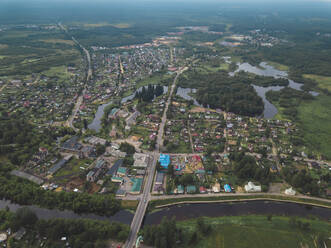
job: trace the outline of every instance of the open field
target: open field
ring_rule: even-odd
[[[102,23],[88,23],[84,24],[84,27],[89,28],[97,28],[101,27],[112,26],[118,28],[128,28],[132,26],[131,24],[127,23],[119,23],[113,24],[105,22],[100,22]]]
[[[4,49],[8,48],[8,45],[6,44],[0,44],[0,49]]]
[[[318,75],[310,74],[306,74],[302,75],[306,78],[307,78],[311,79],[317,82],[319,87],[323,89],[327,89],[327,90],[331,91],[331,77],[322,76]]]
[[[71,40],[55,39],[48,39],[46,40],[40,40],[43,42],[56,44],[58,43],[63,44],[72,45],[72,46],[76,44]]]
[[[87,159],[81,160],[79,160],[75,158],[73,158],[61,169],[55,174],[55,177],[59,177],[68,176],[73,174],[77,174],[76,175],[83,171],[80,167],[82,167],[87,168],[89,164],[90,166],[91,161]]]
[[[65,80],[70,79],[70,73],[67,72],[67,70],[66,66],[59,66],[55,67],[52,67],[48,70],[43,72],[43,74],[49,77],[58,77],[62,80]]]
[[[204,237],[202,237],[194,247],[216,247],[220,248],[229,247],[233,248],[240,247],[271,247],[316,247],[316,241],[318,234],[323,233],[330,236],[331,224],[323,221],[297,218],[303,223],[309,223],[310,227],[309,232],[290,225],[290,218],[279,216],[273,216],[270,222],[267,220],[267,216],[244,216],[232,217],[213,218],[204,218],[204,222],[212,226],[212,231]],[[196,228],[196,220],[187,220],[189,221],[179,222],[177,225],[190,232],[194,231]]]
[[[329,158],[327,159],[331,159],[331,107],[331,99],[329,96],[321,95],[315,99],[317,100],[307,103],[303,103],[298,107],[300,126],[304,133],[304,138],[307,144],[309,144],[309,148],[322,154],[323,154]]]
[[[268,63],[267,61],[268,65],[272,66],[278,70],[285,71],[289,71],[289,67],[285,65],[274,62],[268,61]]]
[[[121,203],[121,207],[125,209],[129,209],[134,210],[137,208],[139,201],[133,200],[122,200]]]

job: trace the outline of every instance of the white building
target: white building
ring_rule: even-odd
[[[148,165],[150,159],[149,155],[148,155],[141,153],[135,153],[134,156],[134,165],[132,166],[137,167],[146,168]]]
[[[286,195],[292,195],[292,196],[296,194],[296,191],[291,188],[293,187],[291,187],[285,190],[285,192]]]
[[[220,191],[220,184],[219,183],[215,183],[215,185],[213,185],[212,190],[214,193],[219,193]]]
[[[247,186],[246,184],[245,187],[245,191],[248,192],[261,192],[261,186],[254,185],[252,182],[248,182]]]

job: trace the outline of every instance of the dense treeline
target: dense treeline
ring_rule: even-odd
[[[34,126],[26,120],[17,118],[17,116],[8,116],[4,110],[2,113],[2,117],[0,121],[0,155],[4,155],[8,157],[13,164],[17,165],[21,165],[28,161],[34,153],[38,151],[39,147],[43,147],[50,148],[52,143],[54,142],[56,138],[71,133],[70,129],[62,128],[55,129],[55,128],[46,129],[42,128],[38,128]]]
[[[169,219],[164,217],[159,225],[155,226],[148,225],[144,227],[143,231],[144,243],[145,244],[158,248],[181,247],[194,247],[200,240],[205,238],[212,233],[213,229],[212,225],[206,222],[204,218],[200,217],[196,219],[195,225],[193,225],[191,230],[186,230],[177,226],[175,218]]]
[[[137,91],[135,94],[135,97],[142,101],[147,102],[151,102],[154,98],[159,96],[163,94],[164,90],[163,86],[159,85],[154,86],[154,85],[149,84],[147,87],[147,88],[144,86],[141,91]]]
[[[282,169],[282,175],[287,182],[297,189],[298,189],[303,193],[309,193],[315,196],[317,196],[321,194],[320,189],[317,183],[317,180],[314,180],[309,173],[305,170],[298,171],[298,170],[292,167],[286,167]],[[330,174],[327,174],[325,179],[330,181]]]
[[[144,243],[151,246],[159,248],[178,247],[181,242],[183,230],[176,227],[176,222],[174,218],[168,220],[165,216],[162,220],[161,224],[157,226],[153,226],[147,225],[144,229],[143,231]]]
[[[182,87],[198,88],[196,98],[199,103],[205,106],[209,106],[212,108],[220,108],[225,111],[248,116],[254,116],[262,114],[264,107],[262,99],[257,94],[254,89],[249,83],[251,79],[239,76],[230,77],[226,71],[221,71],[216,73],[206,74],[199,73],[195,71],[190,71],[179,79],[179,85]]]
[[[254,180],[260,182],[263,186],[268,187],[269,183],[273,180],[273,176],[270,171],[270,168],[267,166],[261,166],[257,165],[255,158],[251,156],[247,155],[246,156],[243,152],[241,153],[234,153],[230,154],[230,159],[233,161],[234,165],[234,172],[238,178],[244,181]]]
[[[24,247],[36,247],[39,242],[43,242],[45,247],[63,247],[67,241],[71,247],[81,248],[82,247],[96,247],[100,248],[104,247],[108,247],[108,240],[113,239],[121,241],[125,241],[129,232],[129,226],[115,222],[111,223],[107,221],[100,221],[84,219],[61,219],[39,220],[33,211],[27,208],[20,208],[15,214],[8,211],[0,210],[1,230],[5,230],[9,228],[14,232],[18,231],[22,227],[26,228],[27,233],[20,242],[10,238],[10,247],[15,248],[22,247],[23,241],[25,245]],[[61,241],[61,237],[66,237],[66,240]],[[41,240],[35,237],[46,237]]]
[[[115,199],[115,197],[111,195],[105,195],[68,192],[56,192],[43,190],[39,186],[28,181],[9,174],[12,168],[4,163],[1,163],[0,172],[0,198],[4,198],[21,205],[36,205],[47,208],[55,208],[72,210],[77,213],[92,213],[109,216],[113,215],[120,210],[120,201]]]

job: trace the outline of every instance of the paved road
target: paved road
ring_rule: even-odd
[[[71,115],[66,122],[65,125],[73,129],[77,132],[80,130],[76,128],[75,128],[73,124],[73,121],[78,112],[80,107],[83,102],[83,97],[86,92],[86,84],[88,83],[92,76],[93,71],[92,73],[91,57],[89,51],[82,45],[72,36],[71,38],[84,52],[85,53],[88,64],[88,67],[86,76],[86,80],[84,88],[80,96],[78,97],[74,107]],[[59,26],[64,32],[68,33],[67,29],[60,23],[59,22]]]
[[[314,197],[303,195],[290,196],[278,193],[212,193],[210,194],[185,194],[173,196],[174,195],[166,195],[152,196],[151,195],[150,200],[157,200],[168,199],[177,198],[175,199],[181,198],[179,199],[188,198],[194,198],[198,197],[202,199],[200,200],[203,201],[203,198],[207,197],[228,196],[255,196],[259,197],[260,196],[277,196],[290,197],[294,199],[292,200],[299,199],[304,199],[317,200],[323,202],[331,203],[331,200],[329,199]]]
[[[131,227],[128,239],[125,244],[125,248],[130,248],[135,247],[135,243],[137,238],[137,235],[141,226],[148,204],[151,198],[151,190],[156,168],[156,163],[158,159],[160,149],[163,145],[163,140],[164,128],[166,123],[167,117],[166,113],[167,113],[176,84],[178,76],[188,68],[185,68],[178,71],[173,83],[164,111],[159,129],[156,147],[155,151],[151,154],[152,158],[148,166],[146,178],[143,190],[143,194],[140,196],[140,200],[133,219],[131,225]]]

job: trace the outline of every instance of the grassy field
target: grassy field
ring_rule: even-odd
[[[70,78],[70,73],[68,73],[66,66],[58,66],[56,67],[52,67],[48,70],[43,72],[43,74],[49,77],[59,77],[62,81],[71,79]]]
[[[307,74],[302,75],[306,78],[308,78],[313,80],[317,82],[319,87],[323,89],[327,89],[327,90],[331,91],[331,77],[321,76],[319,75]]]
[[[48,39],[46,40],[40,40],[43,42],[55,44],[58,43],[70,45],[72,45],[72,46],[76,44],[71,40],[55,39]]]
[[[65,176],[76,175],[83,171],[80,167],[82,167],[86,168],[90,165],[91,161],[92,160],[84,159],[79,160],[75,158],[72,158],[65,166],[56,173],[54,177],[61,177]]]
[[[230,247],[231,248],[242,247],[266,248],[287,247],[291,248],[296,247],[316,247],[316,241],[318,233],[323,233],[330,236],[331,232],[331,224],[325,221],[298,218],[295,220],[300,220],[301,222],[310,224],[310,230],[306,231],[290,225],[290,218],[279,216],[273,216],[270,222],[267,220],[267,216],[240,216],[234,217],[226,216],[228,217],[212,218],[204,218],[205,223],[211,225],[212,231],[204,237],[200,236],[198,243],[191,247],[207,248],[211,247],[224,248]],[[179,222],[176,224],[189,232],[193,232],[196,228],[196,220],[192,219],[187,221]],[[331,241],[329,240],[327,246],[331,245]]]
[[[289,71],[289,67],[285,65],[274,62],[268,61],[268,63],[267,61],[268,65],[272,66],[278,70],[285,71]]]
[[[135,210],[137,208],[139,201],[133,200],[121,200],[121,207],[125,209]]]
[[[320,95],[316,100],[307,103],[303,103],[298,107],[300,126],[304,133],[304,138],[310,149],[317,151],[323,154],[329,158],[327,159],[331,159],[331,106],[331,97],[323,95]]]
[[[112,26],[118,28],[128,28],[132,26],[132,24],[128,23],[116,23],[114,24],[105,22],[101,22],[99,23],[85,23],[83,26],[87,28],[97,28],[101,27]]]
[[[229,64],[227,63],[221,63],[219,67],[215,67],[209,66],[207,65],[203,67],[205,69],[210,72],[216,72],[220,70],[224,70],[228,71],[229,67]]]

